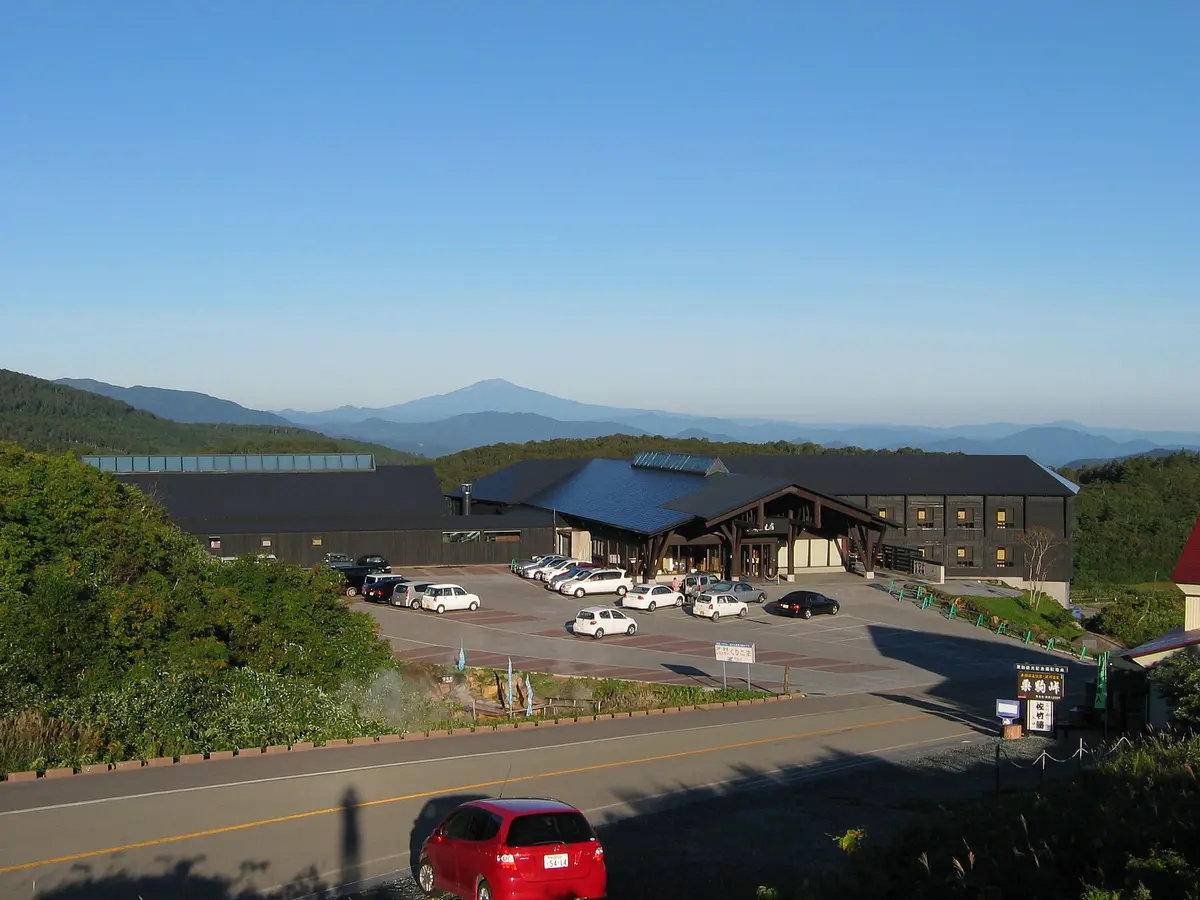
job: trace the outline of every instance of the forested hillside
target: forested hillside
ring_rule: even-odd
[[[1167,456],[1133,458],[1066,473],[1083,487],[1076,501],[1076,529],[1074,538],[1077,582],[1081,583],[1128,584],[1168,580],[1200,511],[1200,453],[1178,452]]]
[[[75,455],[98,454],[150,454],[339,452],[373,453],[380,464],[399,464],[424,461],[421,457],[372,444],[333,438],[298,428],[213,424],[185,424],[162,419],[112,399],[7,370],[0,370],[0,438],[39,452],[67,452]]]
[[[255,559],[225,565],[211,558],[195,539],[174,528],[161,507],[135,489],[66,456],[43,457],[0,442],[0,769],[161,755],[366,733],[373,727],[343,694],[392,664],[388,646],[377,638],[371,618],[346,609],[333,575]]]
[[[697,438],[672,438],[660,436],[635,436],[618,434],[589,439],[562,439],[516,444],[496,444],[469,449],[436,459],[434,465],[443,487],[450,490],[462,483],[474,481],[514,463],[528,459],[594,458],[630,459],[643,451],[652,450],[708,456],[730,457],[752,455],[844,454],[891,453],[921,453],[921,450],[874,451],[855,448],[827,448],[811,443],[796,444],[782,441],[761,444],[738,442],[713,442]]]

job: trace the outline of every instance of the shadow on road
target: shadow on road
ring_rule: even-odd
[[[415,875],[419,862],[420,851],[424,842],[438,825],[455,809],[461,804],[475,800],[488,799],[484,794],[448,794],[428,800],[414,821],[410,834],[409,845],[409,864],[411,872]]]
[[[343,796],[341,810],[341,839],[340,844],[341,880],[342,885],[357,884],[361,879],[361,838],[359,828],[359,803],[356,791],[351,786]]]
[[[118,871],[95,872],[88,865],[77,865],[72,868],[73,880],[67,884],[47,890],[39,888],[28,896],[43,900],[156,900],[163,898],[174,900],[298,900],[330,889],[313,870],[302,872],[290,880],[285,886],[264,891],[256,886],[252,876],[267,870],[267,863],[252,861],[241,864],[242,873],[237,879],[198,873],[195,868],[204,862],[203,856],[176,860],[160,859],[165,866],[163,872],[148,874],[134,874]]]

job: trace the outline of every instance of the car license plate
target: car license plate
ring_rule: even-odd
[[[544,867],[547,869],[560,869],[568,867],[569,861],[568,853],[560,854],[549,854],[544,857]]]

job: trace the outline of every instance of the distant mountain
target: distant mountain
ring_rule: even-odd
[[[383,408],[361,408],[346,406],[321,412],[309,413],[293,410],[284,410],[279,413],[296,422],[311,423],[363,421],[369,418],[401,423],[424,423],[442,420],[461,415],[493,412],[506,413],[525,413],[563,421],[589,421],[612,420],[614,414],[639,412],[577,402],[516,385],[502,379],[489,379],[452,392],[422,398]]]
[[[488,444],[503,443],[522,443],[563,438],[592,438],[622,433],[640,436],[643,432],[610,422],[561,421],[543,416],[527,413],[482,412],[457,415],[443,420],[421,423],[398,423],[375,418],[353,423],[333,423],[319,426],[323,433],[379,443],[397,449],[429,456],[438,456]]]
[[[325,453],[354,452],[374,454],[378,462],[397,464],[423,462],[420,458],[378,445],[335,438],[294,427],[215,423],[182,423],[162,418],[100,394],[6,370],[0,369],[0,441],[11,441],[35,452],[113,455],[184,455],[214,453]]]
[[[1088,467],[1098,466],[1113,462],[1118,462],[1141,457],[1156,458],[1169,456],[1181,450],[1186,450],[1194,452],[1200,452],[1200,444],[1193,446],[1186,446],[1174,448],[1158,448],[1140,453],[1112,458],[1084,458],[1072,460],[1061,467],[1076,470]]]
[[[124,387],[88,379],[61,378],[54,383],[97,394],[121,401],[133,407],[173,421],[185,423],[214,423],[287,426],[295,424],[282,417],[269,412],[246,408],[234,402],[195,392],[142,386]]]
[[[1143,454],[1160,449],[1150,441],[1138,440],[1119,442],[1107,437],[1059,427],[1035,427],[992,441],[973,441],[961,438],[923,443],[920,448],[932,452],[953,452],[997,454],[1024,454],[1046,465],[1062,466],[1083,458],[1098,460],[1106,460]]]

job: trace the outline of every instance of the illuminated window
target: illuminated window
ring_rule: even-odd
[[[263,538],[261,541],[261,547],[268,548],[272,546],[272,541],[268,538]]]
[[[998,528],[1005,528],[1007,524],[1007,510],[1001,509],[996,511],[996,523]]]
[[[927,517],[927,509],[917,509],[917,521],[925,521]]]
[[[959,508],[957,511],[957,521],[966,521],[967,517],[967,510],[963,508]]]
[[[215,550],[221,549],[221,538],[218,536],[209,536],[209,548]]]
[[[1006,548],[1002,547],[998,547],[996,550],[996,556],[997,562],[1005,562],[1007,558]]]
[[[318,546],[316,547],[322,546],[323,542],[323,537],[313,537],[311,542],[312,546]]]
[[[887,510],[882,508],[878,510],[878,518],[887,518]]]
[[[967,547],[958,547],[956,550],[956,557],[959,559],[965,559],[967,556]]]

